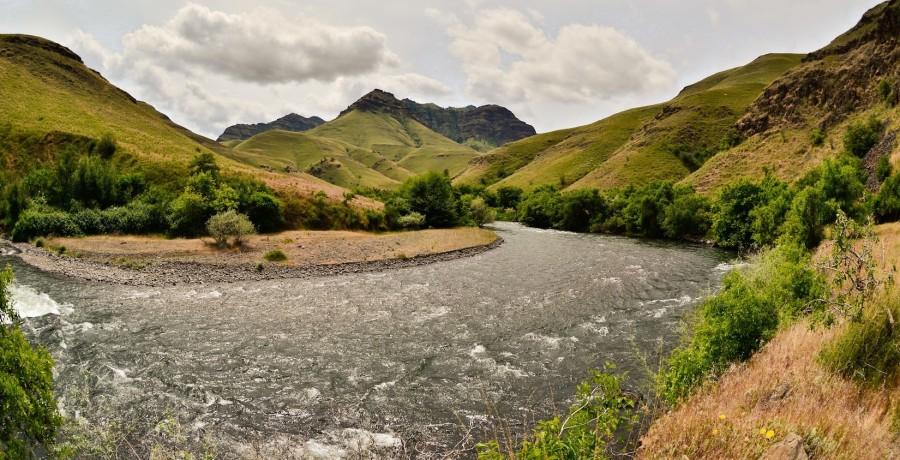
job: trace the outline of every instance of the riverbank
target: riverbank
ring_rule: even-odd
[[[148,236],[95,236],[79,238],[51,238],[43,241],[43,249],[27,244],[16,244],[21,259],[34,267],[49,272],[96,282],[146,286],[298,278],[375,271],[416,266],[480,254],[501,244],[503,240],[490,230],[475,228],[455,228],[379,234],[345,231],[293,231],[276,234],[251,236],[240,248],[219,249],[208,239],[170,239]],[[279,262],[266,261],[264,255],[271,251],[280,251],[287,259]]]
[[[846,326],[811,328],[809,322],[801,321],[785,328],[747,362],[736,364],[719,379],[706,385],[680,406],[655,421],[643,439],[638,458],[758,458],[765,454],[795,452],[794,456],[772,456],[764,458],[802,459],[811,458],[897,458],[900,454],[897,442],[897,416],[900,387],[896,381],[873,387],[835,374],[825,369],[818,358],[822,349],[842,334]],[[883,249],[883,267],[895,267],[900,261],[900,223],[877,225],[876,230]],[[827,241],[819,250],[820,255],[829,250]]]

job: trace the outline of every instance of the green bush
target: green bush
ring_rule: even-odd
[[[589,189],[583,189],[562,193],[559,198],[559,207],[553,227],[564,230],[579,232],[586,232],[590,230],[592,222],[603,218],[606,206],[604,198],[597,190]]]
[[[558,220],[561,201],[560,195],[554,187],[546,186],[537,188],[520,201],[517,212],[519,221],[528,226],[539,228],[552,228]]]
[[[112,157],[116,152],[117,148],[117,144],[115,139],[112,135],[107,133],[101,136],[101,137],[94,146],[94,152],[98,154],[101,158],[108,159]]]
[[[878,193],[875,196],[872,203],[873,211],[875,217],[878,222],[887,222],[900,220],[900,172],[889,177],[881,186]]]
[[[819,146],[823,145],[826,138],[825,133],[819,128],[814,128],[810,133],[810,142],[815,146]]]
[[[187,190],[177,197],[169,206],[169,212],[167,217],[169,234],[173,236],[186,236],[191,237],[201,235],[205,230],[205,226],[211,214],[211,210],[207,200],[199,194],[189,190]]]
[[[892,173],[892,167],[890,159],[890,155],[885,155],[880,157],[876,165],[875,171],[876,177],[879,182],[884,182]]]
[[[504,209],[517,207],[523,195],[523,191],[521,188],[508,186],[503,186],[496,189],[497,200],[497,207]]]
[[[879,82],[878,89],[879,97],[882,102],[890,106],[896,105],[900,96],[891,81],[887,79],[884,79]]]
[[[286,261],[288,258],[286,254],[282,250],[278,249],[274,249],[266,252],[263,257],[266,261],[273,262],[279,262]]]
[[[53,384],[53,360],[45,349],[31,346],[20,329],[17,317],[13,309],[8,286],[12,281],[12,271],[8,268],[0,273],[0,458],[17,459],[34,458],[36,448],[44,449],[53,442],[62,420],[58,413]]]
[[[446,175],[435,173],[430,173],[423,176],[411,178],[401,187],[400,193],[405,199],[411,212],[415,212],[425,216],[425,226],[435,228],[442,228],[453,227],[460,224],[459,202],[449,179]]]
[[[748,180],[743,179],[725,187],[718,198],[718,211],[712,227],[712,232],[717,243],[722,247],[731,249],[746,250],[753,245],[753,209],[763,203],[763,190],[759,185]]]
[[[21,214],[12,231],[12,237],[13,241],[22,242],[41,236],[77,236],[82,234],[82,230],[78,226],[72,217],[67,213],[44,206],[34,206],[27,209]]]
[[[246,237],[255,233],[255,229],[252,223],[248,217],[233,210],[229,210],[215,215],[208,220],[206,227],[209,234],[215,241],[219,247],[227,246],[230,238],[235,246],[240,246]]]
[[[575,401],[569,408],[564,418],[559,416],[538,422],[532,433],[518,446],[511,446],[496,440],[478,444],[476,448],[479,460],[499,460],[509,458],[532,459],[604,459],[615,458],[611,448],[623,433],[627,434],[635,425],[638,419],[635,401],[625,393],[622,387],[624,378],[607,372],[593,371],[590,379],[578,384]]]
[[[690,186],[676,186],[673,190],[673,198],[671,204],[663,211],[662,229],[666,237],[671,239],[700,238],[705,236],[710,228],[712,205],[708,199],[698,194]]]
[[[425,224],[426,220],[425,216],[419,213],[415,212],[411,212],[401,216],[397,220],[397,225],[402,228],[407,229],[416,229],[420,228]]]
[[[847,153],[860,157],[865,156],[878,142],[882,132],[883,126],[882,122],[873,116],[865,121],[861,121],[850,124],[844,137],[844,148]]]
[[[850,322],[840,336],[824,348],[820,355],[820,361],[830,370],[843,376],[873,385],[879,385],[894,378],[900,368],[900,327],[891,321],[891,317],[885,313],[890,311],[894,319],[900,318],[900,297],[894,291],[877,299],[867,309],[861,321]]]
[[[469,210],[469,214],[474,224],[479,227],[494,221],[495,217],[494,210],[488,207],[483,198],[477,197],[470,201],[468,206]]]

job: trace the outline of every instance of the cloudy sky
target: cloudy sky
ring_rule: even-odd
[[[214,138],[230,123],[268,121],[290,112],[331,118],[357,98],[376,87],[422,102],[455,105],[497,103],[508,107],[542,132],[591,122],[622,109],[669,99],[682,87],[719,70],[740,65],[768,52],[806,52],[819,48],[853,25],[877,0],[656,0],[231,0],[186,2],[173,0],[0,0],[0,32],[38,34],[69,46],[114,83],[191,129]]]

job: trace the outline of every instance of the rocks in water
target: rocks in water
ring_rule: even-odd
[[[764,454],[760,458],[760,460],[808,460],[809,457],[806,451],[802,437],[794,433],[789,433],[785,438],[774,445]]]
[[[228,127],[217,139],[218,143],[230,140],[244,140],[262,132],[278,129],[279,130],[298,132],[306,131],[325,123],[325,120],[317,116],[307,117],[292,113],[271,122],[266,123],[246,124],[239,124]]]

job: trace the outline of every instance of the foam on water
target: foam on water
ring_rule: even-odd
[[[20,318],[35,318],[50,315],[59,315],[66,312],[71,311],[72,307],[70,304],[61,305],[45,293],[39,292],[30,286],[26,285],[13,284],[10,288],[10,292],[12,296],[14,309]]]

